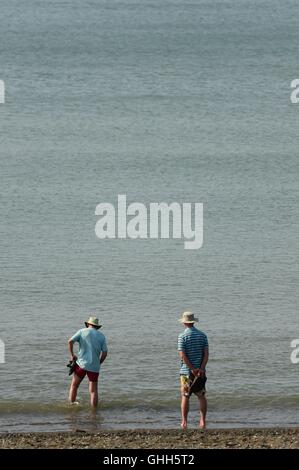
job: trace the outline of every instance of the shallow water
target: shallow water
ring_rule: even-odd
[[[140,1],[50,1],[26,0],[26,10],[19,0],[2,0],[0,39],[0,78],[6,83],[6,104],[0,106],[1,143],[0,268],[1,302],[1,338],[6,344],[6,364],[0,364],[0,431],[52,430],[86,428],[175,427],[179,421],[178,361],[175,341],[180,330],[177,320],[184,309],[192,309],[200,318],[199,326],[209,336],[211,357],[208,367],[209,418],[211,427],[245,426],[298,425],[298,365],[290,363],[290,341],[299,336],[298,325],[298,128],[299,107],[290,104],[290,83],[298,74],[298,3],[293,0],[197,2],[164,0]],[[204,245],[199,251],[184,250],[183,240],[100,240],[95,237],[95,206],[102,201],[116,204],[118,194],[127,194],[128,202],[202,202],[204,206]],[[67,338],[83,325],[91,310],[100,316],[109,345],[109,357],[103,367],[100,381],[102,406],[96,417],[90,415],[86,383],[80,393],[82,405],[76,411],[67,408]],[[196,404],[194,400],[191,422],[196,425]]]

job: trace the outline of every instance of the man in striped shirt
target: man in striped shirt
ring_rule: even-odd
[[[184,332],[179,335],[178,340],[178,349],[181,360],[180,376],[181,386],[181,405],[182,421],[181,425],[182,429],[187,429],[187,418],[189,409],[190,387],[196,377],[205,378],[205,368],[208,361],[209,353],[207,336],[202,332],[195,328],[194,323],[198,321],[191,312],[184,312],[181,319],[179,321],[184,324],[185,328]],[[197,395],[199,400],[200,414],[200,420],[199,424],[200,428],[204,429],[206,425],[206,421],[207,403],[205,395],[205,388],[203,384],[202,388],[193,393]]]

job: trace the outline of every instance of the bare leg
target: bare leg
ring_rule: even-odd
[[[78,388],[82,380],[83,379],[79,377],[74,373],[71,384],[69,394],[69,400],[72,404],[73,403],[76,401],[77,393]]]
[[[182,420],[181,427],[182,429],[186,429],[187,427],[187,418],[189,410],[189,397],[182,395],[181,400],[181,408]]]
[[[200,419],[199,426],[201,429],[205,429],[206,427],[206,422],[207,404],[207,400],[204,394],[200,396],[198,396],[199,401],[200,415]]]
[[[91,382],[89,383],[89,387],[91,406],[94,408],[96,408],[98,404],[98,382]]]

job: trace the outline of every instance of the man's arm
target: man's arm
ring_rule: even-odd
[[[105,360],[107,356],[108,352],[106,350],[105,352],[101,352],[100,359],[100,364],[102,364]]]
[[[75,356],[73,350],[74,341],[71,339],[69,339],[68,342],[68,348],[71,356],[71,360],[76,360],[77,358],[76,354]]]
[[[205,347],[204,351],[204,355],[201,365],[200,370],[203,372],[205,372],[205,368],[209,358],[209,351],[208,347]]]
[[[179,355],[181,359],[187,366],[191,371],[194,376],[196,376],[198,373],[199,369],[194,369],[193,365],[192,365],[184,351],[179,351]]]

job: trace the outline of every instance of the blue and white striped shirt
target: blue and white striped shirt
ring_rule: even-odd
[[[178,340],[178,351],[183,351],[187,356],[190,362],[194,368],[200,368],[204,355],[205,348],[208,348],[208,339],[206,335],[202,332],[193,326],[194,327],[187,327],[184,332],[179,335]],[[180,375],[189,375],[190,370],[185,363],[181,361]]]

